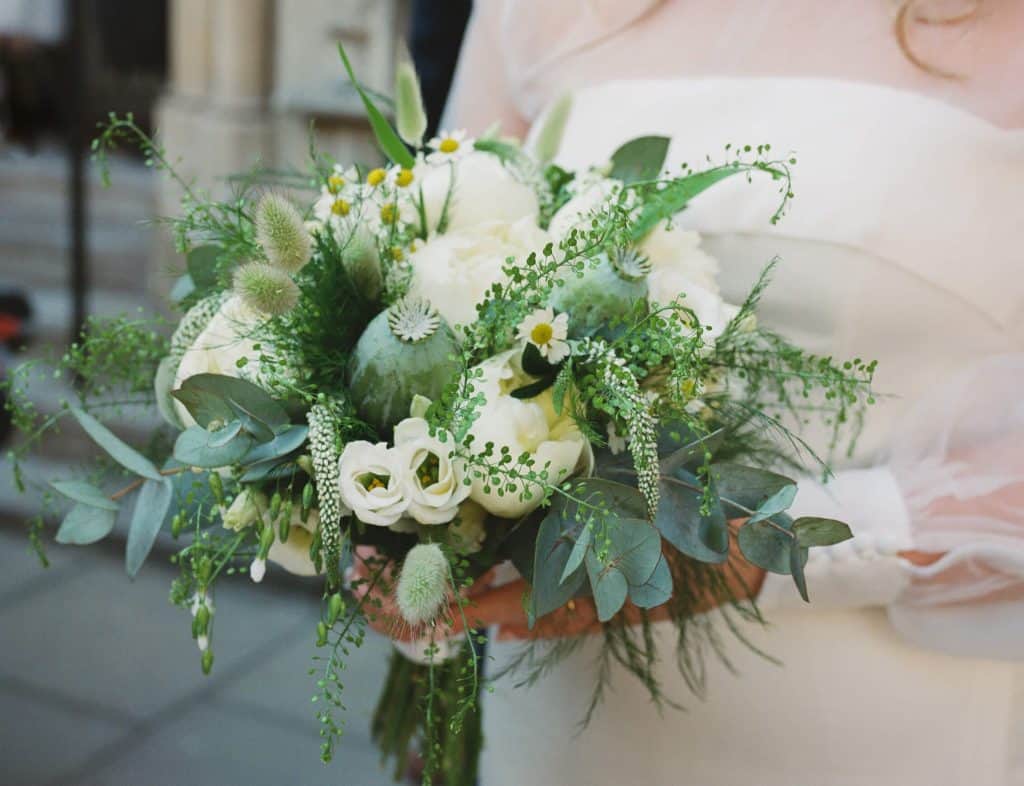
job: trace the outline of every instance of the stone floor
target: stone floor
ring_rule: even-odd
[[[390,783],[369,740],[368,722],[388,654],[388,643],[372,637],[352,659],[346,692],[349,702],[347,733],[331,766],[320,763],[318,729],[311,700],[315,678],[309,675],[317,608],[314,594],[286,583],[256,586],[240,581],[219,588],[216,599],[215,664],[211,677],[203,677],[187,616],[166,600],[173,572],[160,558],[152,558],[133,582],[121,570],[121,553],[113,547],[50,546],[51,568],[43,569],[13,521],[0,526],[0,784],[22,786],[49,784],[101,786],[207,786],[280,784],[374,786]]]

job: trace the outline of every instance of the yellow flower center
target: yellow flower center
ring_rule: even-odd
[[[453,138],[449,137],[442,139],[438,147],[439,151],[443,153],[450,154],[456,152],[459,148],[459,142]]]
[[[404,258],[404,253],[401,248],[396,246],[390,249],[391,256],[394,261],[402,261]]]
[[[345,179],[341,176],[336,174],[330,176],[328,179],[328,189],[332,194],[336,194],[345,186]]]
[[[395,182],[400,187],[406,187],[412,183],[414,178],[413,172],[410,169],[402,168],[396,177]]]
[[[375,187],[381,184],[386,179],[386,173],[384,169],[380,168],[375,168],[370,171],[367,176],[367,182],[371,187]]]
[[[395,206],[393,203],[386,203],[381,206],[380,213],[381,221],[385,224],[393,224],[397,217]]]
[[[383,476],[372,473],[367,473],[357,479],[368,492],[380,488],[386,488],[390,478],[387,476]]]
[[[553,329],[551,325],[547,323],[539,323],[531,329],[530,337],[532,342],[538,346],[545,345],[550,342],[553,336]]]
[[[338,198],[331,204],[331,210],[334,215],[345,216],[350,212],[351,207],[350,203],[343,199]]]

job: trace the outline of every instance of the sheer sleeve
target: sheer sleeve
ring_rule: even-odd
[[[441,123],[444,128],[467,128],[472,135],[478,135],[496,122],[500,123],[501,134],[519,137],[524,136],[529,126],[528,121],[518,111],[510,89],[506,60],[503,54],[501,27],[505,4],[503,0],[476,0],[464,40],[451,90]]]
[[[995,657],[1024,657],[1024,353],[988,358],[914,405],[894,435],[887,462],[873,468],[841,471],[826,485],[804,480],[793,511],[797,515],[829,515],[847,521],[855,533],[854,539],[831,549],[813,549],[806,570],[814,607],[888,606],[890,618],[899,632],[917,643],[954,652]],[[785,576],[768,576],[759,599],[765,607],[790,607],[800,603]],[[899,555],[910,550],[937,555],[930,565],[915,565]]]

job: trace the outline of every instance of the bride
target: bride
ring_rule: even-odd
[[[777,254],[782,261],[760,311],[766,324],[815,353],[878,359],[877,390],[886,395],[871,410],[855,453],[834,458],[835,477],[825,486],[806,478],[794,512],[831,513],[854,527],[855,540],[833,550],[817,550],[806,570],[813,603],[802,604],[787,578],[747,571],[768,625],[745,634],[781,666],[724,637],[730,664],[708,657],[704,700],[693,698],[675,667],[667,624],[659,676],[689,711],[657,713],[643,688],[625,672],[613,675],[613,690],[584,734],[575,734],[595,682],[594,647],[576,653],[531,689],[515,689],[507,678],[486,701],[483,785],[719,784],[997,786],[1024,781],[1024,420],[1024,280],[1020,233],[1024,223],[1024,4],[1016,0],[925,2],[856,0],[477,0],[446,121],[478,133],[498,118],[505,133],[527,135],[557,98],[572,96],[557,162],[571,168],[602,160],[629,138],[656,133],[672,137],[668,166],[724,157],[724,144],[768,144],[795,154],[795,202],[777,227],[768,223],[777,196],[775,183],[726,182],[701,196],[678,219],[679,228],[699,230],[706,250],[719,260],[725,299],[739,302],[765,263]],[[516,584],[479,598],[480,615],[501,626],[491,665],[498,668],[519,650],[514,638],[526,635]]]

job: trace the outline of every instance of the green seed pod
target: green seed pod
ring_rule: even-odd
[[[349,389],[361,417],[382,432],[408,416],[413,398],[416,394],[432,399],[438,398],[447,384],[461,369],[457,356],[458,344],[453,331],[425,301],[406,299],[395,304],[372,320],[358,341],[349,364]]]
[[[172,518],[171,525],[171,533],[173,538],[177,539],[180,535],[184,528],[186,523],[186,518],[184,512],[179,512]]]
[[[281,511],[282,503],[282,498],[279,492],[275,491],[271,499],[269,507],[269,521],[271,524],[276,521]]]
[[[637,303],[646,300],[648,288],[642,260],[629,265],[626,259],[620,268],[608,255],[602,254],[596,266],[588,267],[582,278],[571,276],[555,289],[552,296],[551,305],[557,310],[571,314],[569,329],[570,337],[575,338],[598,336],[608,339],[614,339],[624,326],[622,320],[632,314]],[[618,324],[610,325],[614,320]]]
[[[241,297],[246,306],[255,311],[272,316],[277,316],[288,312],[297,304],[300,294],[298,287],[287,272],[269,264],[258,262],[249,262],[236,269],[233,280],[233,288]]]
[[[316,647],[325,647],[328,642],[328,627],[322,620],[317,623],[316,631],[317,631]]]
[[[291,527],[290,516],[281,518],[278,527],[278,540],[283,543],[287,541],[290,534]]]
[[[209,557],[203,557],[197,566],[196,573],[200,586],[200,590],[205,589],[209,582],[212,571],[212,562]]]
[[[298,210],[285,197],[268,192],[257,205],[255,219],[257,240],[262,247],[270,264],[287,273],[294,273],[300,270],[311,258],[312,239]]]
[[[449,593],[448,563],[440,547],[434,543],[415,545],[408,553],[403,564],[396,592],[396,601],[400,612],[405,620],[412,626],[417,626],[434,621],[447,601]]]
[[[263,530],[260,537],[260,556],[265,557],[273,543],[275,538],[275,534],[272,525],[266,525]]]
[[[207,649],[202,653],[201,662],[202,671],[204,675],[209,675],[212,669],[214,658],[213,652],[211,649]]]
[[[301,518],[304,523],[307,522],[313,505],[314,497],[314,487],[312,482],[307,482],[303,488],[301,502]]]
[[[204,605],[199,607],[194,618],[193,637],[196,638],[207,633],[210,617],[210,613],[208,607]]]
[[[340,594],[335,593],[330,598],[328,602],[328,622],[332,625],[338,620],[344,608],[344,602]]]
[[[221,476],[216,472],[210,472],[208,483],[212,494],[218,505],[224,505],[223,482]]]

